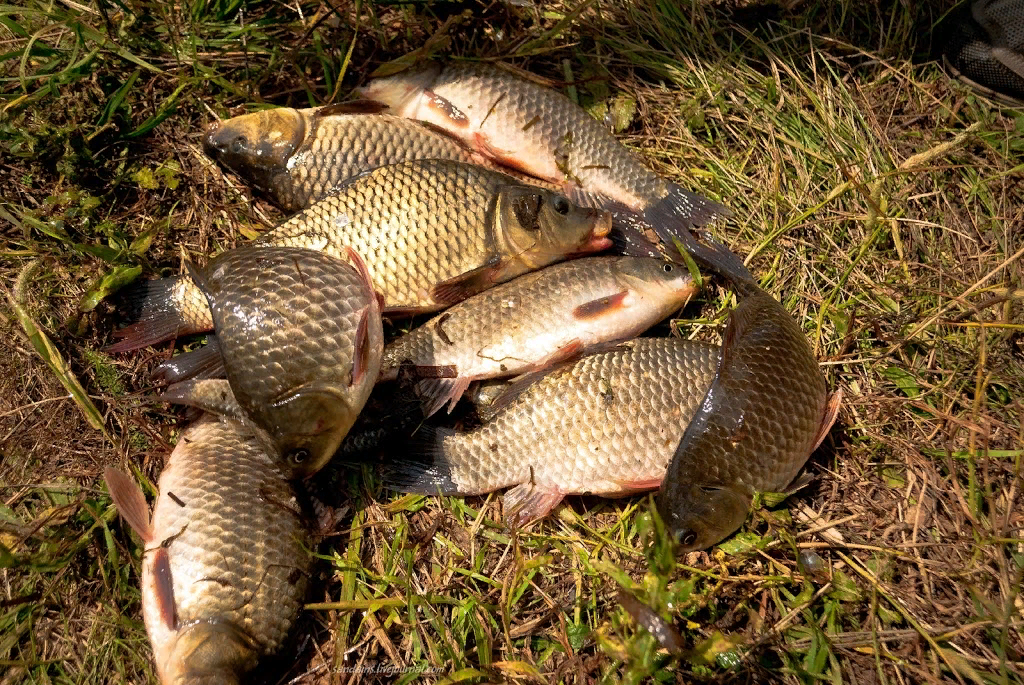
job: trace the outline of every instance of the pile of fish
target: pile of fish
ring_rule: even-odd
[[[106,481],[119,511],[144,540],[143,609],[162,682],[236,682],[260,657],[278,648],[297,612],[309,572],[312,517],[305,484],[331,460],[376,459],[388,487],[409,493],[471,495],[506,488],[503,513],[511,526],[543,518],[569,493],[617,496],[660,488],[656,505],[683,550],[713,546],[742,525],[756,491],[780,491],[790,485],[835,418],[836,408],[801,329],[776,300],[762,291],[739,259],[720,245],[690,233],[728,210],[652,173],[595,120],[559,92],[497,65],[457,62],[407,71],[368,83],[357,102],[308,110],[274,109],[213,124],[204,142],[208,154],[293,216],[252,243],[224,252],[180,277],[145,282],[128,299],[129,324],[111,350],[126,351],[189,334],[209,333],[206,346],[176,356],[156,368],[154,379],[168,386],[159,399],[194,406],[207,413],[183,432],[161,475],[152,519],[141,491],[127,476],[108,468]],[[740,298],[720,346],[670,337],[636,338],[683,307],[697,290],[676,246],[732,281]],[[386,342],[382,321],[433,313],[434,317]],[[430,418],[444,408],[460,417],[457,423]]]

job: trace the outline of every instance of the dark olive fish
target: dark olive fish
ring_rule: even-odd
[[[320,469],[331,457],[361,411],[378,377],[383,346],[383,333],[378,299],[363,261],[352,251],[347,262],[317,252],[296,248],[248,246],[222,253],[193,277],[209,299],[226,379],[188,381],[171,386],[163,398],[249,421],[256,432],[294,475],[308,475]]]
[[[162,685],[235,685],[255,667],[259,658],[278,651],[300,610],[311,562],[309,514],[278,464],[241,423],[206,417],[183,431],[160,476],[152,519],[140,488],[122,472],[107,466],[104,474],[108,489],[121,515],[142,538],[142,612]]]
[[[741,526],[748,513],[755,491],[782,491],[791,483],[831,426],[838,408],[838,397],[829,403],[824,378],[801,328],[779,302],[748,280],[735,281],[742,298],[737,308],[731,313],[715,378],[676,450],[655,503],[669,530],[686,552],[715,545]]]

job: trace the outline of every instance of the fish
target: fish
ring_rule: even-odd
[[[120,470],[107,466],[103,477],[120,515],[142,539],[142,609],[160,683],[166,685],[237,684],[263,658],[279,650],[301,609],[311,565],[311,519],[308,507],[277,463],[241,423],[206,416],[183,431],[161,474],[152,517],[140,487]]]
[[[657,509],[681,551],[692,551],[713,546],[736,531],[746,520],[755,492],[781,492],[794,481],[805,462],[826,436],[837,415],[842,393],[829,396],[824,378],[803,331],[781,304],[752,281],[740,278],[735,283],[741,300],[730,315],[714,380],[675,449],[663,483],[655,499]]]
[[[568,494],[592,494],[615,497],[658,488],[669,462],[690,418],[696,413],[718,366],[719,347],[713,344],[669,338],[639,338],[558,366],[547,372],[518,381],[491,406],[492,416],[471,432],[424,425],[412,440],[396,449],[381,469],[383,484],[398,491],[424,494],[475,495],[511,486],[503,498],[505,520],[515,527],[546,516]]]
[[[572,200],[584,206],[634,213],[663,233],[670,246],[674,236],[691,243],[688,229],[704,226],[716,218],[732,214],[722,204],[698,195],[658,176],[617,140],[604,125],[560,92],[536,83],[536,78],[500,64],[459,61],[445,64],[432,63],[373,80],[358,90],[362,98],[386,104],[391,114],[426,122],[449,133],[471,148],[498,163],[555,184]]]
[[[481,164],[489,163],[486,159],[445,134],[413,120],[383,113],[387,108],[380,103],[358,101],[308,109],[276,108],[242,115],[210,124],[203,137],[203,148],[207,155],[238,175],[287,213],[294,213],[309,206],[346,180],[377,167],[419,159],[443,159]]]
[[[378,376],[383,350],[383,333],[379,301],[363,259],[349,247],[348,262],[302,248],[263,247],[254,245],[228,250],[209,262],[204,269],[193,269],[193,279],[208,297],[226,379],[185,380],[170,386],[160,399],[193,406],[244,421],[270,452],[278,456],[291,476],[304,477],[316,472],[331,458],[365,404]]]
[[[389,343],[385,349],[380,380],[394,380],[403,364],[432,373],[448,368],[446,375],[421,381],[417,390],[429,403],[425,412],[429,417],[447,403],[449,414],[472,381],[508,376],[535,371],[604,343],[633,338],[681,308],[698,291],[687,269],[658,259],[626,257],[591,257],[566,262],[524,275],[461,302],[423,325]]]
[[[202,144],[207,155],[238,175],[285,212],[291,214],[311,206],[346,180],[379,166],[422,159],[445,159],[472,163],[502,170],[497,163],[429,124],[384,113],[388,108],[383,103],[362,100],[309,109],[276,108],[243,115],[209,124]],[[613,213],[613,225],[610,237],[622,255],[659,257],[658,250],[635,229],[642,220],[630,213]],[[558,184],[549,183],[505,166],[504,171],[525,183],[560,192]]]
[[[376,290],[384,295],[388,316],[406,316],[437,311],[494,285],[567,258],[602,251],[610,246],[611,213],[577,207],[560,194],[524,184],[505,174],[470,164],[441,160],[423,160],[380,167],[354,179],[254,242],[257,246],[304,247],[343,259],[346,247],[352,247],[366,259]],[[179,336],[211,330],[212,320],[202,292],[189,277],[151,281],[144,287],[134,310],[137,321],[115,334],[122,339],[107,349],[113,352],[127,351]]]

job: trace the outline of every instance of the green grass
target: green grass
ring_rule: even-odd
[[[715,228],[804,327],[829,380],[847,396],[838,425],[808,466],[815,482],[776,506],[755,510],[741,532],[709,552],[672,559],[643,499],[572,498],[547,521],[515,533],[502,526],[498,496],[467,498],[400,497],[381,489],[370,469],[340,475],[339,500],[349,511],[318,549],[319,575],[293,639],[258,682],[340,682],[346,668],[356,682],[760,682],[1024,682],[1024,552],[1021,462],[1024,359],[1021,221],[1024,204],[1024,117],[949,81],[927,55],[932,26],[942,15],[925,3],[799,2],[732,10],[699,2],[586,2],[524,9],[502,3],[286,3],[194,2],[174,10],[162,3],[27,2],[0,8],[0,224],[3,228],[0,378],[0,683],[155,682],[139,605],[139,543],[118,520],[99,477],[105,464],[132,465],[154,483],[181,419],[164,405],[140,403],[148,371],[170,348],[111,358],[101,352],[117,322],[108,294],[134,277],[179,272],[184,258],[202,258],[273,226],[281,215],[203,157],[199,134],[208,120],[272,105],[306,106],[343,99],[379,65],[429,45],[459,55],[502,58],[554,80],[576,79],[571,95],[592,112],[620,111],[621,138],[660,172],[731,206],[735,218]],[[682,335],[718,341],[732,294],[713,278],[677,328]],[[623,586],[674,624],[688,644],[682,655],[669,655],[617,605]],[[825,570],[812,574],[796,561],[801,550],[819,554]]]

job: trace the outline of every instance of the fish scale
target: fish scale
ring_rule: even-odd
[[[444,160],[427,160],[384,166],[358,177],[255,241],[256,245],[308,248],[342,260],[350,247],[365,258],[376,290],[385,296],[387,314],[430,313],[494,285],[576,254],[598,251],[610,246],[611,215],[604,211],[578,208],[553,191],[528,186],[507,175],[478,166]],[[109,348],[121,352],[171,337],[210,330],[213,323],[200,288],[188,277],[148,282],[141,301],[139,321],[118,333],[125,340]]]
[[[299,248],[250,245],[222,253],[194,275],[210,302],[219,350],[227,379],[188,381],[171,386],[163,398],[248,420],[257,434],[299,475],[310,475],[326,463],[355,421],[376,381],[383,347],[383,333],[378,302],[361,257],[349,250],[350,263],[319,252]]]
[[[260,657],[272,654],[281,647],[301,608],[311,564],[308,513],[283,471],[241,423],[206,417],[184,429],[160,476],[156,502],[150,519],[142,492],[135,483],[113,468],[105,471],[106,483],[119,511],[143,539],[142,584],[143,615],[153,650],[160,681],[166,685],[238,684],[243,674],[253,669]]]
[[[450,137],[410,120],[382,113],[359,103],[348,103],[312,109],[279,108],[243,115],[212,124],[203,141],[207,154],[254,185],[287,213],[296,212],[308,206],[348,179],[377,167],[416,159],[446,159],[464,162],[482,161],[480,157]],[[265,155],[271,140],[285,140],[284,149],[277,154]]]
[[[456,377],[422,380],[417,389],[424,399],[433,400],[427,411],[431,414],[448,401],[452,407],[472,380],[519,374],[562,354],[575,353],[602,343],[634,337],[680,308],[697,290],[687,270],[658,259],[624,257],[590,257],[557,264],[498,286],[466,300],[389,344],[385,349],[381,380],[395,380],[403,363],[419,367],[454,367]]]
[[[721,366],[698,413],[679,442],[656,502],[661,515],[684,549],[700,549],[717,543],[742,524],[755,491],[779,492],[790,485],[834,421],[840,395],[829,401],[825,381],[801,327],[778,301],[751,282],[738,281],[741,303],[732,313],[725,335]]]
[[[443,428],[421,427],[421,437],[407,450],[419,458],[403,457],[385,467],[385,484],[408,493],[477,494],[516,485],[505,497],[507,515],[521,522],[544,516],[566,494],[620,495],[657,487],[686,426],[710,386],[718,363],[719,347],[709,344],[675,339],[651,338],[631,341],[609,351],[597,353],[561,367],[526,385],[479,429],[462,433]]]

